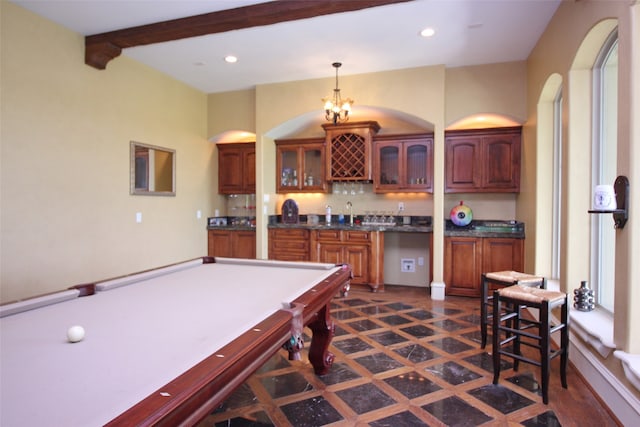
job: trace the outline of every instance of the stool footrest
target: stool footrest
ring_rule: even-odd
[[[550,334],[551,334],[560,330],[566,327],[566,325],[562,324],[557,324],[559,325],[552,326],[550,329]]]
[[[513,353],[506,351],[500,350],[499,354],[507,356],[517,360],[525,362],[539,367],[541,366],[541,362],[537,360],[528,358],[522,355]]]
[[[483,320],[492,319],[493,345],[492,353],[494,377],[493,383],[498,384],[500,373],[502,356],[513,359],[513,370],[517,371],[520,362],[527,363],[541,368],[541,386],[543,403],[548,404],[549,375],[551,360],[560,355],[560,373],[562,384],[566,389],[566,376],[568,361],[569,342],[568,323],[568,294],[519,284],[502,288],[494,291],[491,303],[491,314],[486,309],[486,298],[481,305]],[[539,316],[532,318],[521,311],[525,308],[538,310]],[[551,342],[551,335],[560,332],[559,346]],[[553,317],[552,309],[561,306],[560,320]],[[527,346],[527,352],[523,351],[523,346]],[[482,328],[483,338],[486,332]],[[489,296],[484,293],[483,298]]]
[[[522,336],[536,340],[540,340],[542,336],[526,332],[522,329],[518,329],[506,327],[500,327],[500,330],[508,332],[517,336],[518,334]]]

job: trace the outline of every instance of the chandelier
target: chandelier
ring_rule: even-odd
[[[336,62],[331,65],[336,69],[336,78],[335,89],[333,89],[333,96],[321,99],[323,100],[326,120],[334,123],[335,124],[348,121],[348,117],[351,110],[351,105],[355,102],[349,98],[342,100],[338,83],[338,69],[343,65],[339,62]]]

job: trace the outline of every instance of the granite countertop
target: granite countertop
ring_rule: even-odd
[[[462,227],[454,225],[450,220],[446,220],[444,235],[450,237],[477,237],[500,238],[525,238],[525,223],[511,220],[474,220],[467,226]]]
[[[354,225],[335,223],[328,225],[324,223],[313,224],[301,223],[293,224],[275,223],[268,225],[268,228],[299,228],[315,230],[325,230],[329,229],[346,230],[382,231],[387,232],[409,232],[428,233],[432,232],[432,226],[404,225],[385,225],[381,224],[361,225]]]
[[[366,223],[363,216],[354,216],[354,225],[349,225],[348,215],[341,224],[338,214],[333,215],[331,225],[327,225],[324,221],[324,215],[300,215],[299,222],[294,224],[282,223],[280,215],[274,215],[269,217],[268,228],[293,228],[316,229],[358,230],[373,231],[396,232],[428,233],[432,232],[432,218],[429,216],[400,216],[396,217],[396,222],[391,224],[372,224]],[[318,222],[310,221],[315,216]]]
[[[402,217],[397,217],[396,225],[384,224],[363,224],[360,216],[355,217],[355,223],[352,227],[348,222],[340,223],[338,217],[332,218],[332,225],[326,225],[324,221],[316,223],[308,223],[306,215],[301,215],[298,223],[290,224],[281,222],[281,215],[271,215],[269,219],[268,228],[299,228],[313,230],[323,230],[327,229],[377,231],[407,233],[433,233],[432,216]],[[453,224],[450,220],[445,220],[444,236],[451,237],[476,237],[499,238],[525,238],[525,225],[521,222],[505,220],[475,220],[468,226],[460,227]],[[237,221],[229,217],[224,223],[225,225],[209,225],[206,229],[213,230],[246,231],[255,231],[256,227],[252,221]],[[318,216],[321,221],[325,218]]]

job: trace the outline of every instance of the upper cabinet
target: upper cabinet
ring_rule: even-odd
[[[256,170],[255,143],[222,143],[217,145],[218,151],[218,180],[219,194],[251,194],[255,193],[256,183]]]
[[[446,133],[445,142],[445,193],[500,192],[520,192],[521,152],[521,127],[491,129],[451,131]]]
[[[374,139],[374,170],[373,177],[374,189],[375,193],[396,192],[433,192],[433,134],[415,134],[413,135],[393,135],[379,136]]]
[[[373,121],[355,122],[343,124],[323,124],[326,134],[327,166],[327,180],[332,181],[372,181],[372,147],[373,137],[380,128],[378,123]]]
[[[323,138],[309,138],[305,139],[276,140],[276,193],[313,192],[327,192],[327,184],[325,174],[325,146]]]

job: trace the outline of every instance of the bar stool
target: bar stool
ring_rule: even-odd
[[[548,404],[548,387],[551,359],[561,355],[560,371],[562,387],[567,388],[566,374],[568,361],[569,331],[568,318],[568,297],[566,293],[559,292],[522,285],[515,285],[495,290],[493,294],[493,361],[494,373],[493,384],[498,384],[500,372],[500,360],[502,355],[513,358],[514,368],[516,372],[520,361],[541,367],[541,377],[542,395],[544,404]],[[540,350],[540,361],[529,358],[523,355],[521,351],[521,344]],[[520,314],[523,307],[539,309],[539,320],[524,319]],[[557,307],[561,307],[561,316],[558,324],[552,325],[550,319],[552,310]],[[560,331],[560,348],[552,349],[551,334]],[[513,343],[512,347],[504,345]],[[502,332],[506,337],[501,339]],[[522,341],[522,337],[528,338]]]
[[[546,288],[546,280],[544,277],[513,271],[501,271],[497,272],[482,273],[481,281],[481,348],[485,348],[487,341],[487,332],[488,324],[491,324],[491,301],[493,298],[491,291],[496,288],[500,288],[520,284],[533,287]]]

